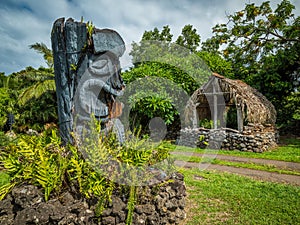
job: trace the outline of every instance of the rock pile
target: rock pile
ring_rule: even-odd
[[[184,208],[185,208],[185,203],[186,189],[183,180],[183,176],[178,173],[173,175],[172,179],[157,186],[146,186],[142,187],[138,194],[138,203],[135,208],[135,211],[133,217],[133,225],[142,225],[147,224],[151,225],[166,224],[181,224],[182,220],[185,219],[186,215]],[[108,208],[103,212],[101,220],[103,222],[100,224],[112,224],[125,225],[126,205],[126,200],[119,197],[114,197],[112,202]]]
[[[100,217],[95,216],[96,201],[76,196],[68,191],[63,192],[59,197],[51,199],[45,203],[43,193],[37,187],[30,185],[24,185],[19,187],[15,187],[12,192],[3,199],[0,203],[0,225],[46,224],[67,225],[67,224],[80,225],[86,224],[91,225],[125,225],[127,210],[127,197],[120,193],[114,193],[111,201]],[[182,175],[178,173],[174,173],[170,179],[165,181],[158,185],[141,187],[138,196],[138,202],[136,205],[133,217],[133,224],[179,224],[186,216],[184,208],[186,192],[185,186]]]
[[[231,150],[235,150],[255,152],[263,152],[277,145],[278,137],[277,132],[273,130],[269,127],[265,130],[263,126],[262,127],[254,126],[249,126],[242,132],[227,128],[216,129],[194,128],[195,129],[188,128],[182,129],[180,135],[180,139],[177,144],[190,147],[198,147],[205,148]]]

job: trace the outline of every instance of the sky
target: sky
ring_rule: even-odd
[[[51,41],[50,39],[52,26],[55,20],[62,17],[71,18],[79,22],[83,16],[84,21],[92,21],[97,28],[109,28],[117,31],[125,41],[127,49],[125,55],[121,59],[121,66],[124,68],[130,66],[130,58],[128,55],[132,42],[139,42],[145,30],[153,30],[156,26],[160,31],[165,25],[169,25],[175,41],[184,25],[191,24],[195,28],[203,41],[212,36],[211,28],[219,23],[227,23],[227,17],[226,16],[243,9],[247,3],[261,4],[264,0],[122,0],[12,0],[0,0],[0,72],[4,72],[7,76],[13,72],[17,72],[30,66],[37,68],[41,66],[47,67],[44,61],[42,55],[29,48],[29,45],[39,42],[43,42],[51,49]],[[295,15],[300,15],[300,0],[290,0],[291,3],[296,6]],[[274,9],[281,0],[271,0],[271,5]]]

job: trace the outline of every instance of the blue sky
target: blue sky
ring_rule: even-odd
[[[79,21],[83,15],[84,21],[92,21],[95,26],[99,28],[110,28],[116,30],[123,38],[127,46],[127,54],[130,52],[130,45],[133,41],[138,42],[145,30],[151,30],[155,27],[160,29],[165,25],[169,25],[174,36],[174,40],[180,33],[185,24],[192,24],[197,30],[200,35],[203,42],[212,35],[211,28],[218,23],[223,23],[227,22],[226,15],[230,14],[239,10],[243,9],[246,3],[252,3],[260,4],[264,0],[122,0],[16,0],[1,0],[0,7],[0,72],[5,72],[7,75],[13,72],[17,72],[28,66],[32,66],[36,68],[42,66],[46,66],[41,55],[30,49],[28,46],[36,42],[42,42],[51,47],[50,36],[53,23],[57,18],[63,17],[67,18],[71,17]],[[300,0],[290,0],[296,7],[295,14],[300,15]],[[123,68],[130,64],[130,59],[126,54],[121,61]],[[274,8],[281,0],[271,0],[271,4]]]

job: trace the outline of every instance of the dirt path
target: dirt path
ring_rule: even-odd
[[[181,161],[174,161],[177,166],[188,168],[195,168],[211,170],[215,170],[219,171],[232,173],[250,177],[260,180],[288,184],[300,186],[300,176],[294,175],[281,174],[277,173],[264,171],[245,168],[238,168],[236,167],[204,163],[197,163]],[[190,156],[203,157],[209,157],[234,162],[256,163],[257,164],[272,165],[280,169],[294,170],[300,172],[300,163],[286,162],[274,160],[261,159],[240,157],[224,155],[219,155],[205,154],[182,152],[172,152],[172,154],[177,154]]]

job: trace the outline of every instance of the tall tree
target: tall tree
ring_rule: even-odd
[[[267,1],[258,6],[253,3],[247,4],[244,9],[228,16],[228,24],[218,24],[213,28],[214,36],[202,44],[202,49],[208,51],[217,52],[223,56],[232,63],[235,77],[243,80],[255,87],[269,98],[275,106],[278,112],[278,122],[283,124],[285,119],[291,116],[282,111],[282,105],[287,96],[296,91],[299,91],[300,73],[300,16],[296,17],[293,13],[295,6],[287,0],[283,0],[277,6],[275,10],[271,9],[270,2]]]
[[[142,37],[142,41],[148,40],[148,41],[152,40],[157,41],[167,42],[171,42],[172,40],[173,35],[170,33],[170,29],[168,25],[164,26],[161,32],[160,32],[156,26],[153,30],[147,31],[145,31]]]
[[[133,42],[132,45],[132,49],[130,53],[130,54],[133,58],[132,61],[135,66],[137,66],[142,62],[148,61],[156,56],[162,55],[164,51],[168,51],[173,36],[170,32],[170,29],[168,25],[164,26],[161,32],[156,26],[153,30],[147,31],[145,31],[140,42],[139,43]]]
[[[149,31],[145,31],[140,42],[132,44],[132,50],[130,54],[133,56],[133,62],[135,66],[123,74],[124,81],[128,84],[127,91],[131,88],[130,82],[135,81],[135,84],[139,83],[140,87],[146,87],[139,90],[135,87],[130,98],[133,105],[131,109],[131,117],[135,123],[142,126],[143,128],[147,127],[147,123],[154,117],[162,117],[170,129],[178,128],[180,121],[179,115],[184,113],[179,111],[184,108],[187,100],[187,96],[190,95],[205,82],[211,73],[204,60],[209,60],[213,59],[216,61],[211,65],[221,61],[221,57],[216,58],[210,53],[205,53],[197,54],[197,48],[200,44],[200,36],[192,25],[186,25],[177,39],[173,42],[171,32],[169,26],[164,26],[161,32],[157,27]],[[176,105],[175,102],[180,103]]]
[[[188,24],[189,25],[185,25],[182,30],[181,35],[179,35],[176,41],[176,44],[187,48],[190,49],[191,52],[196,52],[196,49],[199,47],[201,38],[199,34],[197,34],[197,31],[192,25]]]
[[[300,31],[299,27],[300,23],[300,17],[295,18],[292,12],[295,7],[287,0],[283,0],[273,12],[269,2],[263,2],[260,6],[256,6],[254,3],[246,5],[245,9],[228,16],[228,24],[218,24],[213,28],[214,36],[206,41],[202,45],[202,49],[208,51],[218,51],[222,53],[224,57],[233,62],[233,66],[237,77],[243,79],[247,79],[247,77],[257,73],[262,65],[261,61],[266,59],[263,57],[274,56],[283,51],[291,51],[290,59],[295,63],[300,63],[295,59],[299,58],[299,52],[297,52],[300,42]]]
[[[207,64],[211,71],[219,74],[226,77],[230,78],[234,78],[234,75],[231,62],[227,61],[221,56],[220,55],[213,52],[201,51],[199,51],[195,54],[198,56]]]

